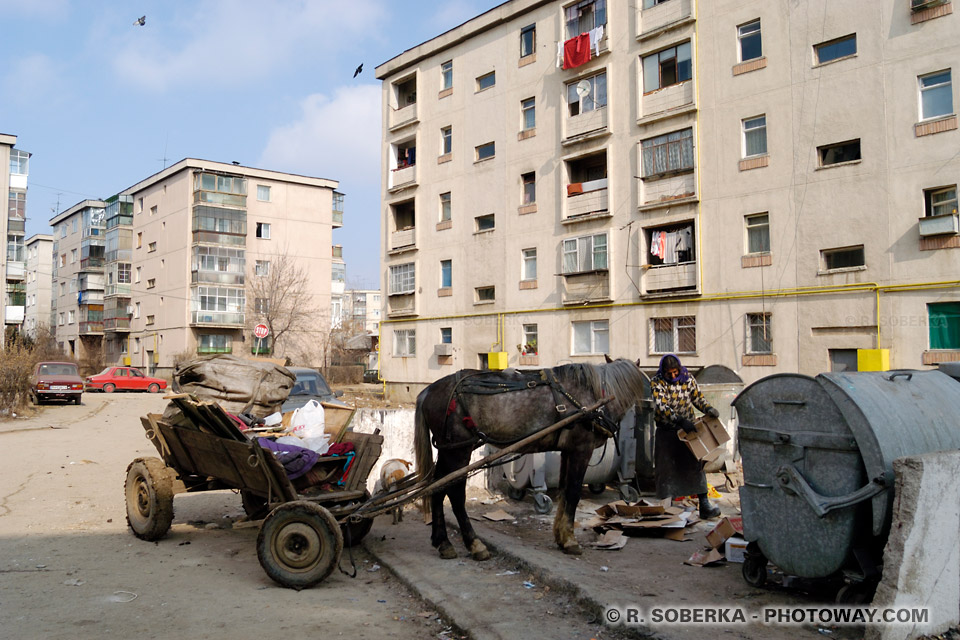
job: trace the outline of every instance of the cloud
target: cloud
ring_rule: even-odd
[[[297,121],[272,130],[258,165],[272,169],[351,182],[354,186],[365,183],[379,194],[380,135],[381,121],[381,87],[377,85],[360,85],[337,88],[332,95],[312,94],[300,102],[301,112]]]
[[[62,76],[54,61],[46,55],[38,54],[33,54],[12,61],[8,66],[9,71],[4,77],[3,82],[5,87],[17,89],[5,92],[4,100],[20,106],[35,108],[39,105],[49,105],[60,101],[58,97],[63,87]]]

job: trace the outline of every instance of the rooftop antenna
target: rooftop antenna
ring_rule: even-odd
[[[60,197],[62,194],[62,192],[58,192],[57,195],[57,199],[56,206],[50,209],[53,211],[53,212],[55,216],[60,214]]]
[[[167,165],[169,158],[166,157],[167,151],[167,145],[169,134],[167,133],[165,137],[165,141],[164,145],[163,156],[160,160],[163,164],[163,169],[165,169]]]

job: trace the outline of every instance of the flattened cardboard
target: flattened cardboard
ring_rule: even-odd
[[[514,516],[502,510],[496,510],[485,514],[484,513],[483,517],[489,520],[494,521],[500,521],[515,520]]]
[[[726,540],[737,533],[736,529],[729,518],[724,517],[706,536],[707,543],[714,549],[721,548]]]
[[[724,556],[717,550],[712,548],[708,550],[699,550],[692,555],[684,564],[701,567],[716,563],[723,560]]]
[[[626,545],[628,538],[624,535],[622,531],[616,530],[609,530],[599,537],[597,541],[592,546],[600,550],[617,550],[621,549]]]

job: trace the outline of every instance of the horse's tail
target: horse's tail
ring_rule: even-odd
[[[433,455],[430,430],[426,418],[426,410],[424,403],[426,391],[417,396],[415,415],[415,422],[414,443],[416,466],[416,477],[418,482],[426,480],[432,477],[434,469]],[[422,501],[422,509],[425,519],[430,516],[430,497],[426,496]]]

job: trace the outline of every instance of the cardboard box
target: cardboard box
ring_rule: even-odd
[[[735,535],[727,539],[725,543],[725,556],[728,562],[743,563],[747,542],[742,538]]]
[[[678,432],[678,437],[683,441],[698,460],[703,461],[710,461],[720,456],[725,450],[724,444],[729,441],[730,437],[722,423],[719,419],[704,415],[694,422],[696,432]]]
[[[737,533],[736,529],[728,518],[723,518],[706,536],[706,540],[711,547],[717,549],[723,545],[725,541]]]

